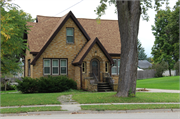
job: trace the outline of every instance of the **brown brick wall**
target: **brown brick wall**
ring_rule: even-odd
[[[86,73],[83,73],[83,81],[84,83],[84,78],[89,77],[89,73],[91,73],[91,68],[90,70],[91,65],[90,67],[91,63],[91,60],[95,58],[99,60],[100,68],[100,81],[102,81],[102,73],[105,73],[105,62],[109,62],[109,61],[101,50],[97,44],[95,44],[89,52],[83,61],[87,62],[86,63],[86,69],[87,67]],[[96,50],[97,53],[95,53]]]
[[[28,76],[28,62],[29,58],[31,63],[32,61],[34,58],[34,57],[31,53],[30,55],[30,51],[26,49],[25,63],[24,66],[25,64],[25,76]],[[31,76],[29,77],[33,77],[33,65],[30,65],[31,72]]]
[[[43,77],[43,58],[67,58],[68,60],[68,77],[74,79],[74,80],[78,80],[79,76],[77,77],[75,73],[77,72],[75,66],[71,64],[73,60],[81,48],[87,41],[86,39],[79,29],[76,25],[70,17],[65,24],[56,36],[49,45],[36,62],[33,69],[33,78]],[[66,43],[66,28],[69,27],[73,27],[74,29],[74,44],[70,44]]]

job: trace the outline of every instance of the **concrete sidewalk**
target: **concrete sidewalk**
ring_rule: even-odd
[[[180,93],[180,90],[172,90],[160,89],[156,89],[145,88],[145,89],[149,91],[135,91],[138,92],[160,92],[163,93],[161,92],[168,93]],[[143,88],[136,88],[136,90],[143,89]]]
[[[84,105],[123,105],[138,104],[179,104],[180,106],[180,102],[176,102],[178,103],[101,103],[87,104],[75,104],[69,105],[71,104],[67,105],[35,105],[21,106],[14,106],[0,107],[0,109],[9,108],[17,108],[22,107],[20,108],[33,107],[41,107],[56,106],[61,106],[63,110],[72,111],[77,111],[81,110],[81,107],[79,106]]]

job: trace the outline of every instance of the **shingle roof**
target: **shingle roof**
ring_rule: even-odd
[[[102,51],[106,56],[110,62],[112,64],[113,64],[113,60],[108,53],[101,43],[97,37],[93,40],[94,39],[89,40],[78,55],[73,62],[73,64],[81,64],[83,60],[90,50],[95,44],[96,42],[97,44]]]
[[[146,60],[138,60],[138,67],[142,68],[143,69],[147,68],[152,67],[152,64]]]
[[[92,19],[76,18],[90,37],[91,39],[95,39],[97,37],[105,48],[109,54],[120,54],[121,52],[120,36],[119,29],[118,21],[116,20],[101,20],[101,24],[97,24],[96,19]],[[40,51],[44,46],[53,33],[61,23],[66,16],[67,14],[65,16],[61,17],[57,17],[37,16],[38,22],[39,23],[32,23],[28,22],[28,25],[32,26],[30,29],[28,36],[28,40],[29,48],[31,52],[40,52]]]

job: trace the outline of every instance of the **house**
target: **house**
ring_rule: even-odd
[[[152,64],[146,60],[138,60],[138,68],[143,69],[148,69],[148,68],[152,67]]]
[[[36,23],[28,22],[27,26],[31,26],[27,34],[25,34],[25,38],[27,38],[27,43],[30,50],[26,50],[25,63],[25,70],[24,75],[34,78],[37,78],[50,75],[55,76],[61,75],[65,75],[71,78],[77,82],[77,89],[97,90],[98,87],[97,82],[102,83],[108,80],[113,90],[117,90],[118,76],[118,71],[120,64],[121,45],[120,40],[120,36],[118,24],[118,20],[101,20],[101,24],[97,24],[96,19],[92,19],[76,18],[71,11],[62,17],[37,16]]]

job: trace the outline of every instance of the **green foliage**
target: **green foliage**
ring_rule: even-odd
[[[16,86],[14,85],[10,85],[10,83],[7,83],[6,86],[6,91],[11,90],[15,90],[16,88]],[[1,91],[5,91],[5,84],[1,83]]]
[[[174,66],[174,68],[176,71],[177,75],[179,75],[179,61],[177,61]]]
[[[71,89],[76,89],[77,87],[77,86],[76,82],[71,79],[67,78],[69,77],[63,76],[59,76],[55,77],[49,76],[48,78],[42,77],[39,79],[38,87],[39,86],[38,92],[42,93],[55,92],[61,92]]]
[[[141,42],[140,42],[138,38],[137,44],[138,56],[139,61],[140,60],[146,60],[147,58],[147,54],[146,56],[145,51],[143,47],[142,46]]]
[[[24,77],[22,81],[17,80],[18,84],[17,89],[21,91],[23,93],[33,93],[37,92],[42,93],[61,92],[66,91],[70,89],[75,89],[77,88],[77,84],[74,80],[67,78],[69,77],[63,76],[59,76],[55,77],[49,76],[47,77],[40,77],[39,79],[35,79],[28,77]]]
[[[174,63],[178,61],[179,57],[179,8],[176,4],[177,7],[174,8],[174,11],[166,10],[161,10],[156,14],[155,21],[155,26],[152,26],[152,30],[155,37],[155,40],[154,45],[153,45],[151,54],[153,55],[153,59],[154,63],[159,63],[163,60],[167,62],[168,64],[168,68],[169,70],[173,69],[174,65]],[[178,1],[177,4],[179,4]]]
[[[27,47],[25,43],[24,44],[25,40],[23,38],[25,31],[29,30],[27,26],[26,25],[27,21],[32,21],[32,19],[31,15],[26,13],[22,10],[18,10],[19,7],[17,5],[8,3],[8,2],[12,0],[4,1],[6,0],[0,0],[1,12],[1,53],[1,57],[0,55],[1,61],[1,73],[4,74],[8,73],[9,72],[14,73],[12,72],[17,72],[21,69],[20,67],[21,63],[19,62],[20,58],[24,52],[23,50],[27,49]]]
[[[143,15],[141,15],[143,19],[148,21],[149,20],[149,16],[148,16],[147,12],[150,7],[150,9],[154,8],[156,10],[154,11],[159,11],[161,6],[165,3],[164,2],[166,3],[166,7],[167,9],[169,8],[168,5],[169,4],[168,0],[155,0],[154,7],[152,4],[152,0],[141,0],[140,2],[141,10],[141,14]],[[105,14],[105,10],[107,9],[107,3],[109,3],[109,6],[113,4],[114,4],[117,9],[117,5],[116,0],[100,0],[100,6],[99,4],[97,8],[96,6],[96,10],[93,11],[98,15],[98,19],[100,19],[101,16]],[[121,1],[121,4],[125,3],[123,2],[128,2],[129,5],[130,3],[130,1]],[[115,10],[115,13],[117,13],[117,10]]]
[[[165,61],[161,61],[163,62],[155,64],[152,65],[152,69],[155,69],[156,71],[155,76],[158,77],[162,77],[163,72],[168,69],[168,65]]]
[[[132,91],[132,88],[130,88],[130,90],[128,92],[128,97],[135,97],[135,95]]]
[[[18,80],[17,79],[18,84],[17,89],[23,93],[34,93],[38,91],[38,79],[34,79],[30,77],[24,77],[22,78],[23,80],[22,81]]]

